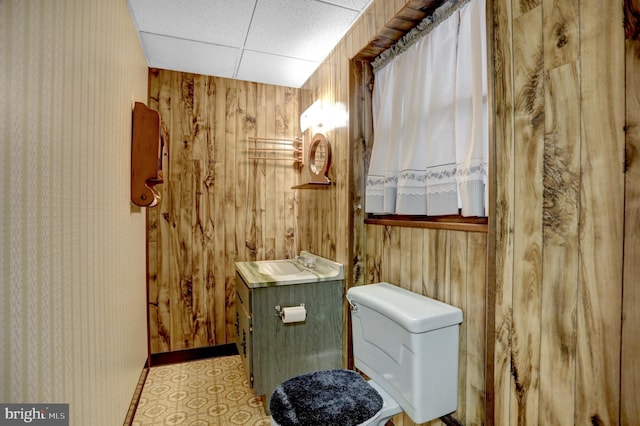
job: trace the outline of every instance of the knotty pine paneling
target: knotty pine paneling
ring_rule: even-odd
[[[543,260],[541,305],[545,307],[541,313],[540,363],[539,424],[569,424],[573,422],[574,405],[573,384],[575,380],[576,345],[576,328],[575,317],[579,272],[577,253],[579,242],[578,232],[579,227],[580,123],[578,111],[580,95],[578,25],[578,0],[555,5],[543,19],[543,34],[556,42],[545,43],[544,49],[545,97],[545,133],[543,157],[543,202],[542,206],[543,240]],[[545,2],[542,7],[548,6],[550,2]]]
[[[385,281],[463,309],[464,317],[460,330],[460,352],[458,394],[458,408],[453,416],[463,424],[482,424],[485,417],[484,399],[485,377],[485,328],[486,314],[485,297],[487,288],[486,275],[486,253],[487,233],[395,227],[380,225],[366,225],[366,255],[365,282],[370,283]],[[415,424],[405,414],[394,417],[394,424],[406,426]],[[437,420],[429,423],[435,425],[443,423]]]
[[[544,146],[544,100],[542,66],[542,8],[538,7],[526,11],[513,19],[514,62],[520,65],[514,69],[514,85],[520,89],[516,94],[514,114],[514,166],[526,179],[515,179],[514,205],[515,211],[514,233],[519,236],[514,240],[514,257],[520,260],[513,265],[513,281],[519,285],[513,285],[513,304],[519,307],[512,312],[511,365],[516,388],[517,404],[510,410],[510,424],[537,424],[539,390],[540,336],[540,326],[542,282],[542,202],[543,195],[542,174],[542,154]]]
[[[487,377],[487,413],[490,425],[499,419],[501,424],[509,425],[509,411],[511,379],[511,338],[513,287],[513,262],[514,238],[513,225],[515,218],[514,198],[515,188],[514,157],[514,80],[511,68],[513,61],[513,50],[511,8],[511,1],[487,0],[490,24],[488,28],[492,35],[492,46],[488,48],[493,74],[489,87],[493,89],[492,111],[489,115],[494,124],[490,128],[493,145],[493,155],[489,160],[489,167],[495,178],[491,178],[495,200],[489,200],[490,240],[487,244],[495,250],[488,254],[488,259],[495,265],[488,265],[489,281],[494,286],[488,290],[493,303],[492,310],[488,312],[488,324],[493,324],[493,329],[485,330],[490,336],[487,341],[493,343],[493,362],[489,361],[488,372],[493,372],[493,377]]]
[[[370,67],[366,62],[352,60],[405,5],[404,1],[392,2],[379,0],[374,2],[302,88],[301,99],[301,111],[317,100],[325,106],[341,105],[348,109],[349,128],[315,128],[306,132],[305,137],[310,138],[313,133],[319,131],[324,132],[333,147],[333,159],[330,174],[333,184],[330,188],[319,190],[301,190],[299,196],[300,248],[337,260],[345,264],[346,286],[350,286],[385,281],[461,306],[470,320],[465,320],[461,335],[460,396],[460,406],[454,417],[466,424],[482,424],[485,418],[484,398],[485,392],[486,242],[487,234],[456,231],[415,229],[364,224],[363,201],[364,183],[373,136],[371,117],[370,82],[372,76]],[[414,424],[405,414],[394,418],[395,425],[406,426]],[[348,311],[345,306],[345,336],[349,336]],[[349,338],[344,341],[345,359],[350,354]],[[430,424],[443,424],[438,419]],[[306,179],[303,171],[301,179]]]
[[[490,253],[489,282],[495,282],[495,312],[492,320],[495,347],[489,411],[495,424],[621,424],[621,353],[624,192],[624,35],[622,29],[623,0],[606,3],[576,0],[566,2],[493,0],[488,2],[492,28],[493,97],[495,197],[489,247],[495,247],[495,253]]]
[[[226,128],[241,109],[246,111],[247,134],[281,134],[279,119],[263,118],[249,124],[251,117],[270,117],[267,103],[277,117],[275,88],[231,81],[209,83],[206,92],[218,107],[207,106],[207,164],[198,173],[209,177],[206,208],[213,212],[213,222],[201,221],[207,261],[214,265],[205,274],[207,285],[223,282],[210,295],[206,317],[217,323],[210,341],[216,343],[228,333],[229,253],[240,258],[272,258],[307,250],[345,263],[346,286],[386,280],[463,307],[465,319],[461,341],[460,405],[454,416],[464,424],[638,424],[638,402],[633,391],[639,381],[634,331],[639,325],[635,271],[638,238],[633,210],[638,201],[635,167],[637,114],[632,93],[639,67],[635,42],[627,43],[627,173],[623,176],[624,38],[621,28],[623,5],[634,11],[634,1],[487,0],[490,37],[492,165],[489,234],[364,225],[361,203],[369,151],[373,140],[368,93],[369,65],[353,60],[410,1],[375,0],[300,90],[299,112],[318,100],[325,106],[340,104],[348,108],[349,127],[312,129],[304,134],[308,141],[315,131],[323,131],[333,146],[332,185],[329,189],[289,191],[283,186],[284,199],[268,197],[263,187],[279,180],[277,166],[259,162],[242,166],[227,144],[213,143],[227,138]],[[168,221],[181,206],[177,197],[166,202],[172,208],[149,218],[150,243],[170,248],[166,255],[157,251],[156,270],[172,270],[174,282],[181,282],[175,263],[180,247],[173,231],[155,229],[179,225]],[[150,77],[151,95],[163,115],[189,128],[171,109],[181,108],[170,99],[179,86],[167,73]],[[245,204],[245,213],[226,218],[231,210],[222,201],[233,193],[223,184],[227,162],[234,158],[235,175],[244,172],[246,183],[239,179],[232,184],[234,194],[246,192],[246,198],[236,197],[236,202]],[[169,285],[157,284],[157,316],[170,319]],[[178,336],[175,321],[160,321],[156,346],[167,345],[167,336]],[[395,425],[412,425],[407,416],[394,418]],[[278,208],[290,224],[276,225]],[[290,178],[297,183],[306,181],[305,171]],[[622,247],[625,251],[623,304]],[[234,221],[234,231],[219,231]],[[183,143],[182,132],[171,137]],[[234,90],[238,100],[227,103]],[[238,125],[228,136],[238,137]],[[182,182],[173,183],[177,192]],[[345,338],[345,355],[350,348]]]
[[[304,110],[317,100],[323,106],[344,111],[348,124],[332,127],[313,128],[305,132],[304,137],[309,141],[315,132],[323,132],[332,146],[332,164],[329,174],[333,183],[329,188],[316,190],[299,190],[298,236],[300,248],[345,264],[346,287],[363,283],[363,273],[365,260],[363,208],[362,204],[364,171],[363,157],[366,153],[366,145],[371,142],[370,115],[370,101],[358,112],[353,106],[362,106],[362,100],[353,93],[362,89],[362,85],[353,74],[352,58],[357,55],[396,14],[406,5],[403,0],[389,1],[377,0],[367,9],[326,59],[302,87],[300,109]],[[344,306],[344,366],[348,365],[350,355],[348,309]],[[299,178],[302,183],[309,179],[304,170]],[[365,69],[359,73],[371,72]]]
[[[580,274],[577,305],[577,324],[576,423],[599,422],[603,424],[616,424],[620,422],[620,368],[622,305],[622,283],[624,212],[624,180],[625,70],[623,16],[623,1],[614,1],[603,4],[583,0],[580,5],[581,75],[581,102],[582,126],[580,198]],[[603,206],[607,206],[608,215],[603,216],[599,214]],[[598,389],[598,393],[591,393],[591,389]]]
[[[235,315],[234,298],[235,262],[260,259],[292,258],[298,250],[295,241],[298,203],[296,192],[290,188],[297,183],[299,172],[292,161],[252,160],[247,148],[259,146],[248,137],[294,139],[299,133],[299,90],[290,88],[164,70],[152,69],[149,74],[150,106],[158,110],[169,131],[169,157],[164,184],[158,187],[162,192],[162,203],[156,208],[148,209],[150,338],[153,353],[232,343],[235,338]],[[268,143],[260,146],[282,148],[282,145]]]
[[[640,387],[640,341],[637,332],[640,327],[640,279],[640,243],[640,173],[640,72],[640,36],[640,3],[628,1],[626,5],[627,16],[625,20],[627,32],[626,49],[626,125],[625,222],[623,309],[621,369],[621,425],[630,425],[640,423],[640,399],[637,391]]]
[[[359,112],[352,109],[361,102],[354,91],[362,90],[354,81],[352,60],[407,3],[425,3],[431,5],[432,1],[414,2],[376,0],[371,4],[327,58],[302,87],[300,109],[303,110],[318,100],[324,107],[336,107],[343,110],[348,119],[348,126],[313,128],[304,133],[308,141],[315,132],[323,132],[332,145],[333,157],[330,174],[333,184],[328,190],[303,190],[299,191],[300,207],[299,223],[301,248],[344,263],[349,283],[363,268],[364,253],[361,244],[353,241],[354,235],[362,241],[363,219],[360,198],[364,189],[362,185],[364,166],[361,155],[367,155],[363,146],[371,142],[370,117],[370,105]],[[308,178],[303,170],[301,182]],[[352,247],[359,247],[358,252],[353,252]],[[359,214],[357,224],[353,219]],[[361,69],[361,73],[370,71]]]

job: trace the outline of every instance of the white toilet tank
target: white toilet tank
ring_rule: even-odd
[[[387,283],[378,283],[350,288],[347,293],[347,298],[351,306],[354,360],[355,366],[383,388],[392,396],[415,423],[423,423],[455,411],[457,407],[457,397],[459,345],[459,325],[463,319],[462,311],[458,308]]]

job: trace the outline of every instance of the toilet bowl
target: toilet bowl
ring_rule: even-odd
[[[358,373],[347,370],[329,370],[300,375],[284,382],[273,393],[270,400],[271,426],[288,426],[304,424],[355,426],[378,425],[382,426],[395,415],[401,413],[402,409],[392,397],[373,381],[365,381]],[[313,403],[321,400],[319,404]]]
[[[415,423],[424,423],[455,411],[457,407],[458,357],[458,344],[459,326],[462,321],[462,310],[388,283],[379,283],[349,288],[347,298],[351,308],[354,366],[371,379],[367,383],[360,374],[349,370],[332,370],[308,373],[291,378],[279,385],[270,397],[271,424],[281,426],[310,425],[353,426],[362,425],[384,425],[391,417],[404,411]]]

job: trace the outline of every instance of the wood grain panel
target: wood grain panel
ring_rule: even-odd
[[[459,393],[458,409],[452,416],[464,424],[482,424],[485,417],[484,399],[485,395],[485,359],[486,275],[487,235],[482,233],[395,227],[379,225],[366,225],[367,243],[366,251],[368,283],[386,281],[426,296],[460,307],[464,313],[464,321],[460,331]],[[414,425],[405,414],[394,417],[394,425]],[[443,424],[440,419],[426,424],[433,425]]]
[[[226,341],[226,278],[227,274],[225,238],[225,227],[226,223],[224,211],[225,169],[226,146],[225,139],[226,106],[227,80],[213,78],[208,80],[213,89],[210,93],[214,96],[210,101],[209,124],[210,128],[212,160],[211,164],[213,181],[211,187],[212,213],[210,219],[213,223],[214,262],[211,266],[213,270],[212,298],[211,302],[215,309],[215,317],[213,325],[215,338],[214,344]]]
[[[393,2],[376,0],[352,28],[343,41],[303,87],[301,110],[315,101],[349,104],[350,123],[349,130],[328,130],[327,135],[334,147],[334,155],[340,159],[332,166],[332,176],[337,183],[327,191],[300,191],[301,248],[313,250],[321,246],[320,254],[331,258],[332,253],[354,272],[346,274],[353,278],[353,282],[347,281],[347,286],[386,281],[403,286],[419,293],[451,302],[455,300],[474,313],[467,326],[483,331],[472,339],[472,346],[483,354],[461,356],[462,373],[460,380],[464,402],[460,403],[463,423],[478,424],[484,422],[484,373],[486,265],[486,234],[457,233],[453,236],[451,231],[376,225],[364,225],[364,217],[360,209],[372,140],[370,86],[371,72],[368,63],[355,60],[350,64],[345,59],[366,51],[365,43],[373,42],[381,28],[386,28],[403,7],[419,3],[400,1]],[[394,425],[414,425],[405,414],[394,418]],[[469,332],[465,331],[461,337],[465,348]],[[310,221],[320,210],[323,220]],[[332,203],[336,209],[325,210],[324,206]],[[343,187],[342,178],[353,183]],[[481,418],[469,418],[467,411]],[[439,419],[428,425],[443,424]],[[468,383],[467,376],[474,377],[473,383]]]
[[[423,244],[424,236],[423,238],[424,232],[417,229],[411,229],[410,254],[409,253],[410,261],[410,277],[406,282],[410,283],[410,290],[423,295],[426,291],[426,281],[428,277],[424,275],[424,259],[421,257],[424,249]]]
[[[200,323],[208,322],[208,344],[226,343],[232,305],[229,297],[232,257],[244,260],[290,256],[303,249],[345,263],[346,286],[385,281],[464,307],[466,329],[461,335],[460,403],[455,418],[463,424],[638,424],[638,405],[633,392],[639,380],[634,331],[638,328],[636,279],[637,203],[635,164],[637,115],[634,98],[627,97],[627,144],[626,205],[623,169],[624,67],[622,21],[623,2],[629,11],[638,2],[579,0],[487,0],[491,35],[491,124],[494,137],[490,234],[365,224],[360,210],[367,164],[372,141],[368,63],[348,60],[376,45],[378,35],[393,28],[388,22],[413,1],[376,0],[299,91],[209,77],[205,83],[206,107],[195,100],[203,90],[197,77],[151,70],[149,94],[172,133],[170,178],[160,208],[149,211],[150,245],[150,307],[158,321],[151,341],[160,351],[181,348],[205,338]],[[345,105],[350,115],[349,128],[322,129],[331,142],[335,159],[330,171],[334,184],[327,189],[290,191],[288,182],[301,183],[307,176],[279,165],[247,160],[239,144],[245,136],[295,135],[298,114],[316,100],[325,106]],[[627,43],[627,94],[636,92],[638,46]],[[200,132],[193,128],[205,108],[206,150]],[[624,301],[622,297],[622,252],[625,242]],[[407,416],[396,417],[395,425],[412,425]],[[198,265],[179,264],[188,252]],[[190,239],[192,244],[208,243],[196,248],[183,247]],[[209,309],[202,311],[203,287]]]
[[[640,70],[640,40],[627,40],[627,125],[625,189],[625,217],[624,284],[622,338],[622,356],[621,367],[623,372],[621,388],[622,402],[620,422],[624,425],[631,425],[640,421],[640,400],[636,390],[640,388],[640,343],[637,332],[640,327],[640,314],[638,308],[640,304],[640,285],[638,285],[638,276],[640,276],[640,249],[638,245],[640,225],[640,164],[639,160],[640,146],[640,82],[638,70]]]
[[[241,82],[229,80],[226,85],[224,108],[225,113],[224,126],[224,138],[221,142],[225,149],[223,164],[224,174],[220,176],[223,184],[223,200],[222,200],[224,224],[223,228],[224,232],[224,285],[219,287],[219,295],[225,294],[217,299],[225,301],[225,341],[232,341],[235,332],[234,325],[235,318],[233,310],[235,279],[235,261],[238,257],[238,242],[235,237],[237,226],[236,220],[235,189],[235,181],[241,174],[237,166],[236,149],[244,142],[237,139],[237,128],[238,96],[237,87]],[[244,140],[245,147],[247,142]]]
[[[206,231],[204,225],[207,220],[206,199],[203,195],[204,191],[204,175],[206,168],[201,165],[206,164],[206,140],[207,134],[205,125],[207,116],[206,103],[207,78],[202,76],[195,76],[193,80],[193,137],[192,150],[190,162],[193,169],[193,185],[194,191],[192,205],[192,220],[196,223],[191,227],[192,243],[192,269],[193,309],[192,320],[194,324],[194,347],[206,346],[211,339],[212,331],[209,326],[208,316],[209,312],[208,296],[206,287],[207,257]]]
[[[538,424],[538,414],[540,346],[540,328],[542,276],[542,176],[544,129],[544,113],[542,27],[542,7],[533,7],[514,19],[513,32],[514,61],[519,65],[514,70],[515,100],[514,142],[515,146],[514,167],[516,175],[515,190],[514,256],[518,261],[514,263],[513,281],[513,318],[511,338],[511,386],[513,394],[511,401],[510,424]]]
[[[467,316],[469,311],[467,301],[472,305],[480,301],[474,301],[467,297],[467,293],[470,289],[467,282],[469,265],[468,233],[452,232],[450,236],[450,277],[446,286],[446,295],[440,296],[442,301],[458,307],[463,311],[463,315]],[[459,371],[458,380],[458,406],[456,410],[456,418],[463,419],[467,419],[467,396],[468,356],[459,357],[458,367]],[[461,354],[468,354],[469,322],[464,320],[460,326],[459,350]],[[484,363],[479,368],[484,369]],[[484,295],[480,300],[484,300]]]
[[[564,2],[495,0],[488,3],[493,21],[493,70],[495,155],[496,193],[489,245],[495,247],[495,258],[490,252],[489,282],[495,281],[495,345],[493,369],[493,396],[488,394],[488,411],[496,424],[619,424],[620,353],[622,244],[623,186],[622,178],[624,63],[621,57],[623,38],[621,25],[622,1],[604,3],[581,0]],[[538,115],[544,123],[544,145],[537,134],[530,118]],[[523,24],[541,8],[543,13],[533,26]],[[535,70],[545,70],[538,76],[529,71],[535,61]],[[537,104],[544,92],[544,105]]]
[[[370,137],[370,123],[361,124],[351,121],[348,128],[343,127],[321,130],[332,145],[334,160],[330,170],[331,178],[335,183],[327,190],[299,190],[300,219],[300,248],[338,261],[345,264],[345,275],[352,277],[354,268],[353,264],[354,254],[350,250],[354,245],[351,238],[355,228],[364,229],[364,223],[354,221],[354,191],[349,183],[356,177],[361,180],[364,175],[351,171],[359,167],[352,146],[353,128],[359,128],[366,139]],[[304,110],[317,100],[325,107],[342,107],[349,113],[352,100],[350,89],[356,86],[349,81],[352,68],[350,60],[366,46],[389,20],[389,16],[394,16],[405,6],[406,2],[375,0],[327,58],[302,87],[303,94],[300,109]],[[300,177],[302,181],[308,177],[303,170]],[[304,137],[309,138],[313,135],[307,130]],[[365,112],[365,118],[370,120],[370,112]],[[364,104],[368,106],[370,101],[363,99]],[[346,285],[351,285],[350,278]],[[364,86],[368,88],[368,81]]]
[[[577,349],[576,424],[618,424],[620,403],[620,349],[624,199],[624,177],[623,173],[624,151],[624,36],[622,23],[622,1],[602,2],[582,1],[580,6],[581,68],[581,98],[582,126],[580,204],[580,276],[577,306]],[[608,213],[604,216],[599,213],[605,205]]]
[[[291,163],[248,159],[249,137],[280,138],[293,138],[297,135],[298,105],[299,90],[234,80],[161,70],[150,70],[150,97],[170,132],[169,177],[163,187],[163,201],[157,209],[148,209],[149,236],[154,240],[149,246],[150,291],[150,339],[153,353],[231,343],[235,334],[234,282],[236,261],[293,257],[295,253],[296,200],[292,187],[297,180],[298,171]]]
[[[493,113],[495,154],[491,159],[496,161],[490,168],[495,171],[495,201],[491,203],[495,216],[489,219],[494,223],[491,246],[495,247],[495,253],[489,253],[490,261],[496,265],[491,268],[496,274],[488,279],[495,283],[493,291],[495,301],[494,316],[492,320],[494,324],[492,341],[494,345],[493,361],[487,370],[493,372],[492,383],[487,396],[487,407],[490,423],[508,425],[510,416],[511,384],[511,349],[513,298],[513,264],[515,208],[514,133],[513,26],[511,4],[511,0],[489,0],[487,3],[492,26],[492,48],[487,50],[491,52],[494,73],[491,86],[494,92]]]
[[[627,86],[626,107],[627,126],[626,139],[625,207],[625,226],[623,315],[621,369],[622,373],[621,394],[621,424],[627,426],[640,423],[640,399],[637,394],[640,387],[640,340],[637,333],[640,328],[640,279],[640,246],[638,242],[640,238],[640,72],[640,39],[626,41],[626,82]]]
[[[461,259],[464,263],[466,268],[466,288],[462,291],[458,290],[461,300],[465,297],[466,336],[464,336],[466,349],[465,356],[461,361],[466,363],[464,381],[460,381],[461,385],[466,386],[465,395],[466,412],[464,424],[469,426],[476,425],[489,424],[486,409],[486,400],[487,390],[485,373],[487,360],[489,356],[488,348],[486,344],[487,324],[487,296],[489,284],[486,280],[487,274],[487,235],[479,233],[467,233],[467,252]],[[457,303],[453,299],[451,303]]]
[[[544,1],[545,75],[545,130],[543,196],[543,286],[542,297],[540,383],[540,422],[544,424],[569,424],[573,423],[575,378],[576,326],[576,297],[578,286],[578,247],[579,193],[578,184],[580,177],[580,87],[578,53],[578,1],[557,3]]]
[[[541,371],[540,398],[542,421],[549,424],[571,424],[574,401],[572,394],[575,384],[575,363],[576,337],[575,333],[576,295],[578,287],[578,232],[579,206],[578,186],[580,170],[579,156],[580,150],[578,103],[579,79],[575,63],[548,71],[547,102],[551,104],[547,111],[548,124],[545,143],[544,210],[544,257],[542,312]]]
[[[364,196],[369,154],[373,140],[371,97],[369,86],[372,76],[371,67],[366,63],[359,61],[351,61],[349,86],[350,98],[349,110],[350,132],[349,140],[351,160],[349,177],[350,183],[349,188],[351,201],[353,205],[353,217],[349,219],[350,227],[354,230],[349,251],[353,257],[353,266],[352,285],[363,285],[365,276],[364,271],[365,267],[364,262],[365,235],[363,226],[353,226],[364,222],[365,215],[364,208]]]

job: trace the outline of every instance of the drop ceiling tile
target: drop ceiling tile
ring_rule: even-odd
[[[314,61],[320,61],[326,57],[340,40],[358,15],[358,11],[352,10],[322,2],[310,0],[258,0],[252,24],[247,39],[245,47],[250,50]]]
[[[364,9],[370,4],[372,0],[126,0],[135,25],[140,37],[149,66],[160,68],[295,87],[300,87],[336,45]],[[242,65],[237,63],[243,58]],[[285,67],[278,71],[278,66]]]
[[[237,47],[242,47],[248,29],[250,24],[256,0],[179,0],[128,0],[131,12],[139,32],[162,34],[181,38]]]
[[[319,62],[310,61],[244,50],[237,75],[237,79],[277,85],[298,88],[302,86],[313,72],[319,66]]]
[[[140,35],[143,47],[150,67],[201,74],[233,78],[240,54],[240,49],[158,35],[141,32]]]
[[[371,0],[328,0],[325,2],[334,4],[359,11],[363,10],[367,6],[373,1]]]

